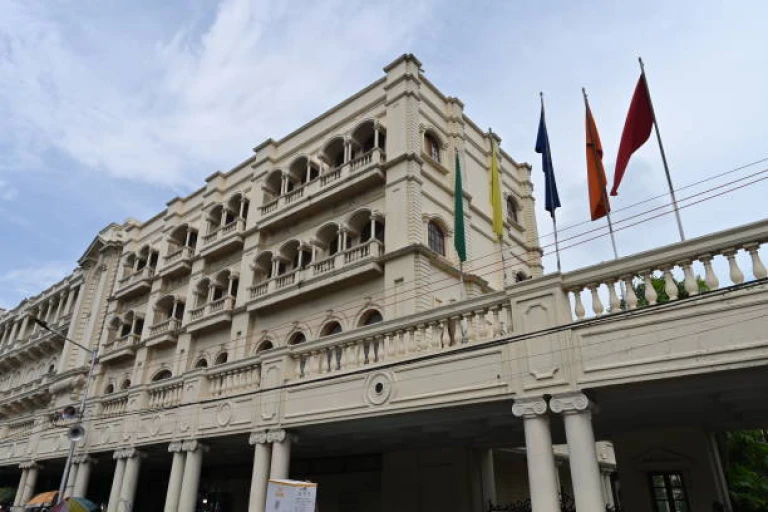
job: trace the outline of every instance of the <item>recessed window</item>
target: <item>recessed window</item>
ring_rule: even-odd
[[[107,385],[104,391],[105,396],[106,395],[114,393],[114,385],[112,384],[108,384],[110,385]]]
[[[440,144],[437,138],[433,134],[429,132],[425,134],[424,139],[426,153],[429,157],[438,162],[442,161],[441,160],[440,155]]]
[[[428,244],[430,249],[440,255],[445,256],[445,235],[443,229],[434,221],[430,221],[428,224]]]
[[[509,219],[519,224],[518,214],[519,210],[517,202],[512,196],[508,196],[506,200],[507,211],[507,215]]]
[[[130,388],[131,384],[131,380],[129,379],[124,379],[121,384],[121,390],[124,390]]]
[[[288,343],[290,345],[294,345],[305,342],[306,338],[304,334],[300,332],[296,332],[298,333],[293,334],[289,340]]]
[[[342,327],[338,322],[334,321],[325,325],[321,332],[320,336],[327,336],[337,334],[342,332]]]
[[[363,315],[360,321],[360,326],[365,326],[374,324],[382,322],[383,320],[382,314],[377,310],[370,310]]]
[[[201,369],[206,368],[208,367],[208,363],[206,359],[205,358],[201,358],[196,362],[195,367],[197,369]]]
[[[682,474],[679,472],[661,472],[649,474],[653,504],[656,512],[690,512]]]
[[[152,378],[153,383],[154,382],[155,382],[168,379],[172,377],[172,372],[169,370],[165,369],[160,371]]]
[[[218,365],[226,363],[228,360],[228,356],[227,352],[221,352],[217,357],[214,364]]]

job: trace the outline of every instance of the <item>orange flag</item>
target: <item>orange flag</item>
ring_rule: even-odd
[[[610,206],[605,188],[607,182],[602,160],[603,152],[598,132],[588,102],[586,105],[586,145],[587,175],[589,192],[591,219],[594,221],[607,215],[610,210]]]

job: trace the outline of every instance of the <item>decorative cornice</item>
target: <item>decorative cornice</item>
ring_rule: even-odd
[[[543,398],[538,397],[536,398],[527,398],[515,400],[512,411],[515,416],[519,418],[532,418],[546,414],[547,408],[547,403]]]
[[[577,392],[552,396],[549,404],[552,411],[556,413],[562,413],[566,414],[583,412],[589,409],[591,404],[590,400],[584,393]]]

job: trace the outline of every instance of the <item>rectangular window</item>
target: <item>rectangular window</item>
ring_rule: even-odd
[[[690,511],[683,481],[682,473],[678,472],[657,472],[659,473],[649,473],[650,487],[655,512],[688,512]]]

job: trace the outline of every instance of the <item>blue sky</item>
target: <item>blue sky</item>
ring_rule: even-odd
[[[249,156],[251,148],[268,137],[279,138],[381,76],[381,68],[402,52],[413,52],[422,60],[426,74],[444,93],[462,98],[470,118],[502,135],[504,149],[518,160],[532,163],[539,198],[543,191],[539,157],[533,151],[539,112],[538,91],[544,91],[554,161],[564,207],[558,212],[561,226],[587,221],[582,86],[587,88],[604,146],[606,168],[611,172],[626,111],[638,76],[637,55],[643,56],[674,179],[678,187],[768,156],[768,34],[764,27],[768,3],[703,1],[591,2],[439,2],[430,0],[289,2],[246,0],[133,1],[89,0],[45,2],[0,0],[0,307],[10,307],[67,274],[100,227],[132,216],[143,220],[161,210],[169,198],[194,191],[213,170],[226,170]],[[694,236],[767,217],[768,180],[682,211],[687,234]],[[648,143],[633,157],[614,210],[666,191],[657,146]],[[677,240],[671,216],[617,233],[620,254],[627,254]],[[611,258],[608,240],[602,239],[563,253],[565,270]],[[549,219],[538,202],[541,235],[549,234]],[[766,168],[767,162],[729,178]]]

